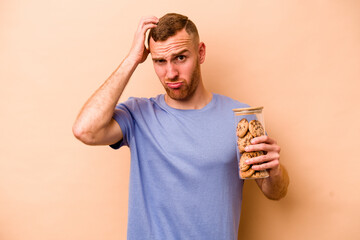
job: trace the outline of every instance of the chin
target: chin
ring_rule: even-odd
[[[176,94],[171,91],[172,90],[167,90],[167,95],[172,99],[179,101],[185,100],[189,98],[188,94],[184,93],[182,93]]]

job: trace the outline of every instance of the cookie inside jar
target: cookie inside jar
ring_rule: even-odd
[[[249,152],[245,152],[245,147],[251,144],[250,142],[253,138],[265,135],[265,126],[263,116],[263,107],[254,107],[252,108],[245,108],[233,109],[235,118],[236,131],[237,145],[237,149],[239,177],[242,179],[250,179],[265,178],[269,176],[268,172],[265,170],[258,171],[253,169],[251,164],[247,164],[245,160],[267,154],[263,151]]]

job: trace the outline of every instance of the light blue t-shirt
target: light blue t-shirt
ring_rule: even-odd
[[[172,108],[167,105],[162,94],[150,99],[140,98],[131,98],[127,101],[117,106],[113,117],[119,123],[124,135],[123,140],[111,146],[116,149],[125,145],[130,147],[131,157],[127,239],[132,240],[171,240],[175,239],[184,240],[237,240],[241,208],[243,181],[239,179],[236,146],[236,129],[232,109],[249,106],[219,94],[213,94],[212,101],[200,110],[181,110]]]

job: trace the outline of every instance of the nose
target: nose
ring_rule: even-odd
[[[171,63],[171,62],[167,64],[166,73],[166,78],[170,80],[176,80],[178,77],[178,71],[176,67],[173,63]]]

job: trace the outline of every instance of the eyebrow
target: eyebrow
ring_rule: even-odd
[[[183,54],[187,52],[189,52],[189,50],[187,49],[183,49],[185,50],[182,50],[176,53],[174,53],[170,55],[171,57],[171,58],[175,56],[177,56]],[[155,57],[151,59],[155,61],[158,60],[162,60],[165,58],[161,57]]]

